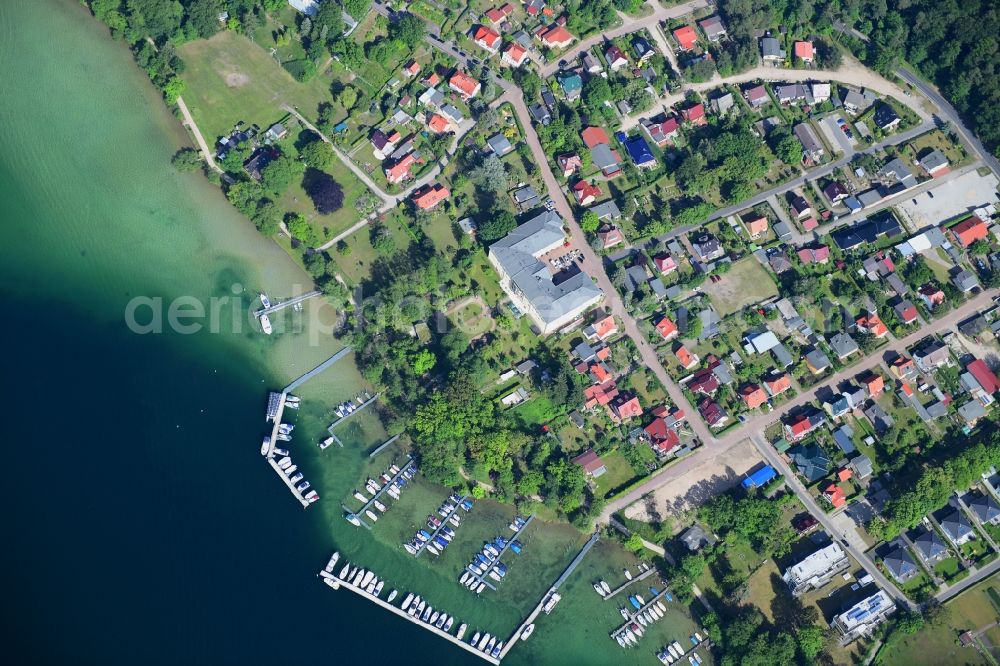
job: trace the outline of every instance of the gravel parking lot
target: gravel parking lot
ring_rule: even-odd
[[[996,204],[998,200],[997,194],[998,182],[996,175],[981,176],[976,170],[966,174],[925,192],[905,199],[899,205],[914,223],[912,227],[919,229],[938,224],[959,215],[989,204]]]

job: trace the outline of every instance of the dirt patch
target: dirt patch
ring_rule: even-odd
[[[232,72],[224,75],[224,79],[227,87],[233,88],[237,88],[245,86],[250,83],[250,78],[248,75],[238,72]]]
[[[640,501],[625,509],[624,515],[629,518],[645,521],[659,521],[666,515],[676,516],[699,506],[714,496],[738,484],[750,470],[760,464],[760,454],[749,440],[745,440],[724,453],[708,459],[697,467],[671,480]]]

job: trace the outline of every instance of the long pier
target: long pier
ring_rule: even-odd
[[[383,443],[374,450],[369,454],[369,458],[373,458],[379,454],[396,441],[400,438],[400,435],[395,435]]]
[[[394,484],[396,480],[402,476],[404,472],[412,466],[413,462],[412,458],[408,458],[406,462],[394,476],[389,481],[384,483],[375,494],[372,499],[367,502],[362,508],[355,512],[351,511],[345,506],[345,510],[355,515],[364,527],[371,530],[371,526],[363,519],[365,512],[371,509],[376,501]]]
[[[502,660],[519,639],[527,626],[533,623],[540,613],[549,597],[558,590],[572,572],[578,567],[580,563],[599,538],[599,532],[595,531],[588,541],[567,568],[544,594],[538,604],[507,641],[498,658]]]
[[[365,599],[371,601],[404,619],[445,639],[466,651],[496,666],[500,665],[500,659],[494,658],[475,648],[468,643],[447,632],[432,625],[421,621],[417,618],[409,615],[400,608],[360,589],[348,581],[338,579],[336,587],[331,584],[334,589],[344,588],[353,592]],[[330,576],[322,576],[328,579]],[[321,575],[326,574],[325,570]]]
[[[354,415],[360,412],[378,399],[378,394],[376,394],[368,399],[351,412],[343,416],[335,422],[330,425],[327,430],[333,436],[333,430],[339,425]]]
[[[305,500],[301,492],[299,492],[294,483],[292,483],[289,476],[285,474],[283,470],[278,465],[276,460],[273,455],[268,455],[268,462],[288,487],[296,499],[302,504],[303,508],[307,508],[309,505],[309,501]]]
[[[283,389],[283,393],[287,394],[308,380],[321,373],[346,356],[352,351],[351,347],[345,347],[328,359],[300,377],[296,379]]]
[[[494,561],[486,571],[481,575],[476,573],[472,570],[471,565],[467,566],[466,570],[479,582],[485,583],[485,585],[496,592],[496,587],[484,578],[493,570],[510,547],[512,543],[522,535],[534,518],[536,514],[531,514],[525,521],[524,525],[508,540],[506,545],[500,550]]]
[[[643,580],[656,572],[654,568],[650,568],[631,580],[627,580],[621,585],[613,590],[608,595],[604,596],[604,600],[609,600],[631,585],[635,583]]]
[[[256,310],[253,314],[258,318],[263,315],[268,315],[286,308],[303,302],[321,294],[322,292],[318,290],[314,290],[298,296],[294,297],[282,302],[276,303],[270,307]]]
[[[454,510],[449,516],[450,517],[441,520],[441,524],[435,529],[428,540],[421,543],[413,557],[419,557],[424,551],[426,546],[433,541],[434,538],[440,534],[447,525],[451,516],[455,514],[459,509],[459,505],[469,497],[465,494],[456,506]]]

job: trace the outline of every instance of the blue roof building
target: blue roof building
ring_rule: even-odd
[[[778,476],[776,470],[770,466],[764,466],[746,477],[742,483],[742,488],[749,489],[764,486]]]
[[[641,168],[646,167],[646,168],[656,166],[656,159],[642,135],[637,135],[632,137],[627,137],[623,143],[631,159],[635,165]]]

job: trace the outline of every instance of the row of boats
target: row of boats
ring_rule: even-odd
[[[507,572],[507,566],[500,561],[500,557],[508,547],[516,553],[520,554],[522,546],[518,541],[511,541],[502,536],[497,536],[494,540],[485,543],[481,552],[476,553],[461,576],[459,581],[462,585],[478,594],[488,586],[484,580],[487,576],[497,582],[502,582]]]
[[[471,499],[453,494],[437,509],[437,516],[428,514],[427,525],[430,532],[424,529],[419,529],[412,540],[403,544],[404,549],[410,554],[416,556],[425,548],[435,555],[441,554],[450,544],[456,533],[448,524],[458,528],[462,519],[457,509],[462,508],[466,513],[472,509],[473,503]]]
[[[381,514],[386,512],[389,508],[378,499],[383,493],[398,501],[400,497],[400,493],[410,479],[417,473],[417,468],[411,460],[402,469],[394,463],[376,479],[369,477],[364,487],[366,494],[355,488],[353,495],[358,500],[365,503],[365,507],[358,513],[362,513],[375,523]],[[345,517],[352,525],[361,526],[360,515],[349,511]],[[372,511],[371,507],[375,508],[378,512]]]
[[[339,559],[339,553],[335,552],[326,566],[324,579],[332,588],[341,583],[348,584],[379,599],[384,587],[385,580],[380,580],[374,572],[346,563],[334,579],[334,572]],[[457,621],[456,617],[435,609],[418,595],[408,593],[398,607],[415,621],[423,622],[445,633],[450,634]],[[504,641],[485,632],[476,631],[468,642],[474,648],[494,658],[498,658],[504,646]],[[469,625],[460,623],[454,636],[457,640],[463,641]],[[384,601],[391,604],[398,596],[398,590],[393,589]],[[533,624],[525,628],[521,638],[525,639],[530,636],[534,628]]]
[[[372,396],[369,392],[365,391],[354,398],[344,402],[336,406],[333,411],[336,416],[341,419],[353,413],[362,407]]]
[[[285,476],[292,487],[306,500],[311,504],[321,499],[316,491],[311,489],[311,485],[308,481],[304,479],[304,475],[293,462],[286,449],[275,448],[274,452],[276,456],[282,456],[277,459],[276,464],[281,474]]]
[[[656,653],[656,655],[660,662],[668,666],[683,659],[685,655],[682,645],[678,641],[674,641],[662,650]],[[692,650],[691,654],[687,654],[687,658],[691,666],[700,666],[703,662],[702,656]],[[703,639],[700,633],[696,632],[690,637],[691,644],[695,647],[702,643]]]

